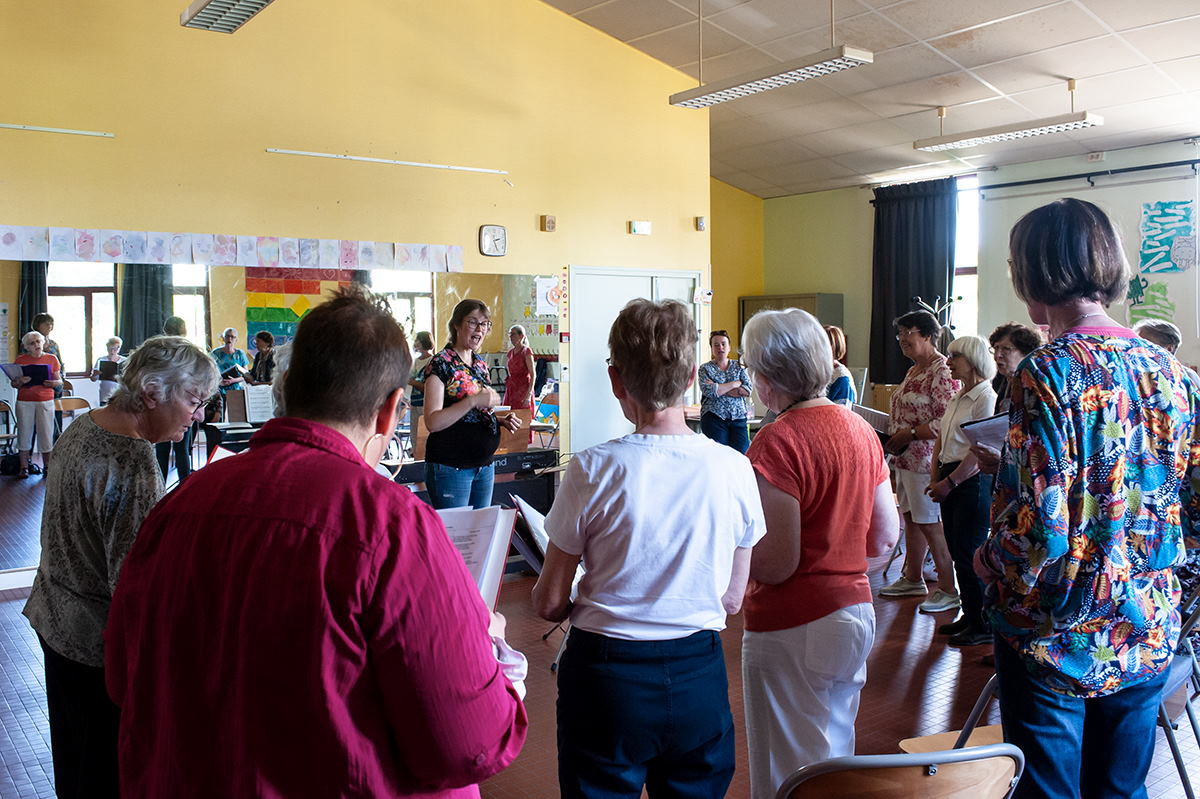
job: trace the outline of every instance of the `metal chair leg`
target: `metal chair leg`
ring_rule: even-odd
[[[1158,713],[1160,726],[1162,727],[1182,782],[1186,799],[1196,799],[1187,771],[1186,766],[1181,754],[1171,721],[1167,715],[1164,705],[1160,702]]]

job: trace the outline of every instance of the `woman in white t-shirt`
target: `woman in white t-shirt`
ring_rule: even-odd
[[[682,303],[634,300],[621,311],[609,335],[611,387],[635,432],[576,454],[567,470],[545,525],[550,538],[545,566],[532,595],[536,611],[550,621],[570,619],[572,627],[558,673],[559,784],[563,797],[639,796],[646,785],[654,796],[724,796],[734,772],[734,736],[720,632],[728,614],[739,611],[748,576],[750,549],[766,531],[753,469],[746,457],[687,428],[681,397],[695,376],[696,327]],[[572,583],[581,560],[585,571],[572,602]]]
[[[93,382],[99,381],[99,405],[104,406],[119,384],[119,372],[115,370],[107,374],[101,365],[106,362],[121,365],[128,359],[119,353],[123,343],[121,338],[115,336],[108,339],[106,343],[107,355],[97,359],[89,376]]]

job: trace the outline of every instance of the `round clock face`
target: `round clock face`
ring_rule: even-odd
[[[482,225],[479,230],[479,249],[481,254],[487,256],[502,256],[506,254],[507,243],[505,227],[498,225]]]

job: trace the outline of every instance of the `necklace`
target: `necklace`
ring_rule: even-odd
[[[1076,326],[1081,321],[1090,317],[1099,316],[1104,316],[1106,312],[1102,311],[1097,312],[1093,312],[1081,315],[1070,321],[1064,328],[1068,330]]]
[[[780,411],[778,415],[781,416],[785,413],[789,411],[807,400],[802,398],[795,401]]]

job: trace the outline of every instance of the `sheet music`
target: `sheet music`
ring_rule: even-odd
[[[495,506],[482,509],[464,508],[443,509],[437,511],[452,542],[461,555],[483,598],[489,607],[494,607],[503,573],[514,523],[516,511]]]
[[[987,418],[964,423],[961,426],[962,433],[974,444],[986,446],[996,450],[1000,450],[1007,436],[1009,430],[1008,413],[1002,413]]]
[[[246,385],[244,389],[247,421],[251,423],[265,423],[274,417],[274,402],[272,390],[272,386],[268,384],[261,385]]]
[[[857,414],[870,424],[873,429],[884,435],[889,435],[890,415],[872,408],[858,404],[851,404],[851,410]]]
[[[514,494],[510,494],[522,516],[528,524],[543,558],[544,558],[549,544],[549,539],[545,529],[545,516],[531,506],[520,497]]]

